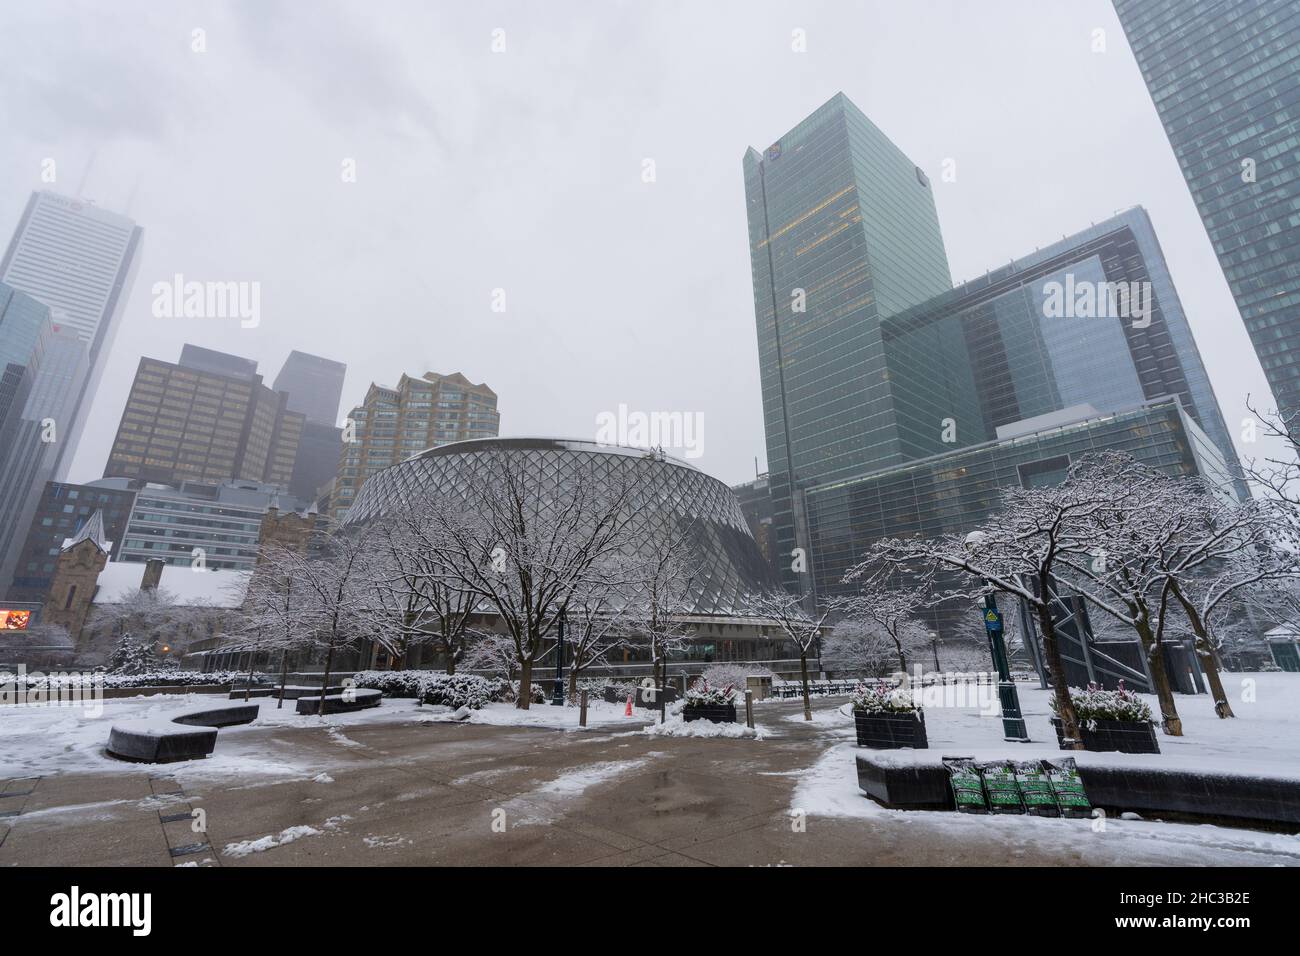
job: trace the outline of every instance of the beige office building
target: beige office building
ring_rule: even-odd
[[[142,357],[103,475],[176,485],[185,480],[216,482],[232,479],[247,479],[288,487],[303,427],[304,415],[286,410],[286,396],[265,386],[259,374],[226,374]]]

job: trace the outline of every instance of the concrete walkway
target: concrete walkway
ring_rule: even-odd
[[[250,728],[239,734],[240,747],[328,769],[317,775],[206,774],[203,762],[163,767],[124,766],[120,773],[68,774],[0,782],[0,865],[535,865],[664,866],[735,865],[1092,865],[1123,864],[1181,865],[1178,843],[1082,839],[1077,848],[1005,840],[1004,831],[929,826],[926,813],[880,813],[861,818],[810,814],[800,830],[789,812],[797,780],[831,747],[848,740],[849,725],[783,719],[802,710],[799,703],[765,703],[757,708],[759,722],[776,733],[764,740],[663,738],[623,730],[574,732],[445,723],[364,723],[331,732],[322,727]],[[1290,862],[1246,847],[1224,854],[1223,864],[1262,865]],[[843,700],[817,702],[819,713],[843,704]]]

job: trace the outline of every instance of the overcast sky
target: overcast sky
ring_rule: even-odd
[[[1148,208],[1228,423],[1239,440],[1246,392],[1268,395],[1257,360],[1110,3],[1105,0],[895,0],[891,2],[429,2],[69,3],[54,1],[0,7],[0,237],[6,242],[32,189],[53,188],[129,214],[146,229],[142,263],[71,477],[75,482],[100,477],[139,356],[175,361],[186,341],[257,359],[269,384],[291,348],[347,362],[342,413],[360,401],[370,381],[394,384],[400,373],[459,372],[498,391],[503,434],[594,437],[596,415],[617,409],[703,413],[703,469],[731,483],[749,479],[765,460],[741,162],[746,146],[764,147],[841,90],[931,177],[954,281],[966,280],[1137,203]],[[261,282],[261,325],[244,330],[235,319],[154,319],[150,286],[178,272],[191,280]],[[56,160],[57,183],[40,182],[44,159]],[[806,31],[807,52],[792,51],[793,30]],[[944,159],[956,160],[956,182],[941,180]],[[504,314],[491,309],[496,288],[506,290]],[[644,159],[654,159],[656,182],[643,182]],[[206,52],[193,52],[193,30],[203,29]],[[493,53],[493,30],[504,30],[505,52]],[[1105,52],[1093,53],[1094,30],[1105,30]],[[347,159],[355,160],[356,182],[340,175]]]

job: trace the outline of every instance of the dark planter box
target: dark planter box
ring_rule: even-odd
[[[1160,752],[1153,722],[1149,721],[1099,720],[1080,722],[1080,734],[1086,750],[1095,752],[1156,753]],[[1057,718],[1051,718],[1061,749],[1065,749],[1061,720]]]
[[[684,721],[706,720],[716,723],[736,723],[736,707],[733,703],[729,705],[695,706],[685,706],[682,711]]]
[[[919,711],[914,714],[889,714],[871,715],[854,712],[857,745],[877,749],[898,749],[902,748],[929,749],[923,713]]]

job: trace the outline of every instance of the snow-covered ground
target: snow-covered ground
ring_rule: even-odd
[[[802,773],[791,800],[790,814],[859,818],[917,827],[917,835],[933,838],[936,832],[950,837],[956,844],[969,837],[994,835],[1008,848],[1058,849],[1063,852],[1086,849],[1088,839],[1131,842],[1136,853],[1145,841],[1157,841],[1180,848],[1180,862],[1189,865],[1222,865],[1225,851],[1246,851],[1267,856],[1279,865],[1300,866],[1300,836],[1218,826],[1168,823],[1138,819],[1078,819],[1044,818],[1021,815],[974,815],[940,811],[888,810],[864,795],[858,786],[855,757],[860,751],[851,740],[832,746],[813,767]]]
[[[223,695],[158,695],[102,700],[95,709],[63,706],[0,706],[0,754],[4,755],[0,778],[45,775],[60,772],[122,772],[131,766],[108,755],[104,749],[113,723],[141,720],[161,724],[186,711],[243,703],[229,700]],[[457,722],[450,707],[418,706],[410,699],[386,699],[376,708],[322,717],[297,715],[292,701],[277,710],[275,700],[253,700],[260,705],[259,716],[252,724],[221,728],[214,753],[205,759],[165,765],[168,770],[201,771],[204,776],[241,773],[253,775],[296,775],[323,770],[305,757],[299,760],[282,752],[270,753],[266,748],[241,745],[240,736],[255,728],[323,727],[342,746],[358,746],[345,735],[346,728],[365,724]],[[578,708],[535,704],[525,712],[509,704],[490,704],[478,711],[470,711],[465,723],[580,731]],[[624,717],[624,705],[612,705],[599,701],[589,705],[588,728],[640,730],[649,721],[645,711],[636,709],[634,718]]]
[[[1204,825],[1170,824],[1138,819],[1073,820],[1015,816],[978,816],[947,812],[889,810],[863,795],[856,777],[856,748],[849,705],[823,708],[815,716],[825,724],[834,742],[813,766],[799,774],[790,809],[814,816],[872,818],[949,832],[956,841],[965,833],[996,833],[1010,845],[1077,847],[1093,833],[1137,841],[1159,840],[1185,847],[1187,864],[1220,863],[1224,850],[1248,851],[1276,857],[1278,864],[1300,865],[1300,836]],[[1176,697],[1185,735],[1181,739],[1158,734],[1161,755],[1072,752],[1079,763],[1126,762],[1225,773],[1257,774],[1300,779],[1300,673],[1224,674],[1236,719],[1222,720],[1215,715],[1208,695]],[[978,759],[1061,757],[1050,721],[1050,691],[1020,684],[1019,695],[1032,744],[1003,742],[1000,718],[974,700],[959,708],[931,699],[925,711],[929,750],[872,751],[876,760],[900,762],[939,762],[944,755],[972,756]]]

